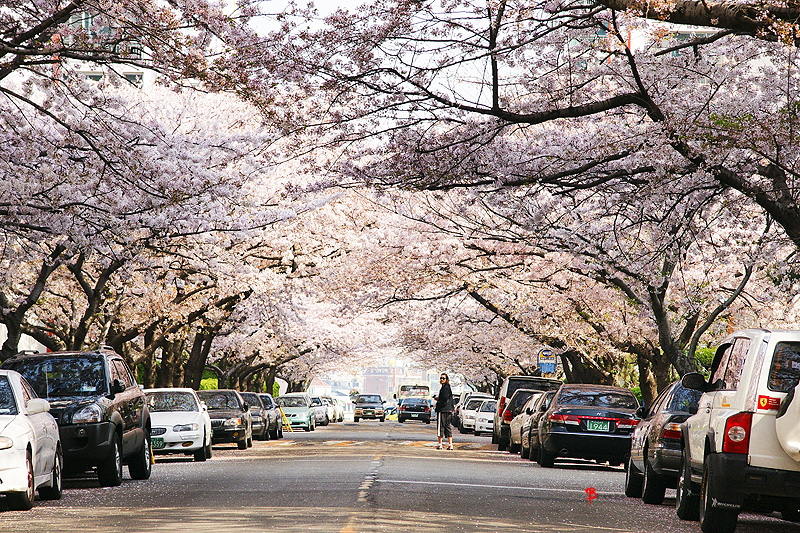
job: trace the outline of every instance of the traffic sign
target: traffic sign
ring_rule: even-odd
[[[557,363],[555,354],[550,349],[544,348],[539,351],[537,359],[538,366],[542,374],[555,374]]]

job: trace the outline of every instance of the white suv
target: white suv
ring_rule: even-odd
[[[735,531],[738,513],[744,508],[760,511],[780,511],[785,520],[800,521],[800,437],[796,428],[800,425],[800,412],[799,399],[793,402],[794,390],[800,380],[800,331],[751,329],[737,332],[726,338],[716,351],[708,382],[698,373],[688,373],[682,377],[684,387],[703,391],[697,412],[682,425],[682,463],[676,501],[678,517],[685,520],[699,519],[702,531],[720,533]]]

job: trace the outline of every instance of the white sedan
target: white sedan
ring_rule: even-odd
[[[151,420],[151,441],[154,454],[192,454],[195,461],[204,461],[212,456],[211,443],[212,434],[211,421],[205,403],[201,401],[196,392],[190,388],[158,388],[144,390],[148,403]]]
[[[42,499],[59,499],[62,494],[62,469],[63,463],[58,426],[49,411],[51,406],[46,400],[38,398],[30,385],[19,373],[11,370],[0,370],[0,493],[4,493],[9,507],[18,510],[26,510],[32,508],[37,488]]]

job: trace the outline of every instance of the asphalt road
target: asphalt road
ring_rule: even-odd
[[[543,469],[528,460],[495,449],[489,438],[455,433],[456,451],[435,450],[435,426],[413,423],[365,421],[333,424],[313,432],[286,433],[284,440],[255,442],[253,448],[241,452],[233,446],[214,446],[214,457],[203,464],[181,457],[158,456],[151,479],[137,482],[126,477],[121,487],[101,488],[94,479],[66,479],[64,497],[58,501],[37,501],[32,511],[0,511],[0,532],[225,532],[229,531],[366,532],[530,531],[541,532],[699,532],[698,524],[678,521],[674,509],[674,491],[668,491],[664,505],[652,506],[623,496],[624,470],[590,463],[557,463],[555,469]],[[800,531],[800,527],[769,516],[742,514],[737,533]]]

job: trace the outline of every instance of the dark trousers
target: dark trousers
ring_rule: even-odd
[[[452,412],[449,411],[437,412],[437,437],[441,437],[452,438],[452,429],[450,419],[451,421]]]

